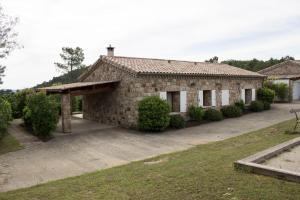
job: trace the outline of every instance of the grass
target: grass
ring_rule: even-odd
[[[185,151],[164,155],[143,161],[134,162],[129,164],[79,176],[51,182],[29,188],[12,191],[5,193],[0,193],[0,200],[16,200],[20,199],[25,200],[46,200],[55,199],[72,200],[87,199],[91,200],[96,199],[151,199],[180,200],[184,199],[227,200],[253,200],[257,199],[270,200],[291,200],[300,199],[300,185],[296,183],[284,181],[269,177],[234,170],[233,166],[233,162],[240,159],[267,148],[299,136],[284,133],[293,126],[294,120],[278,124],[274,126],[244,135],[222,141],[198,146]],[[151,164],[145,164],[146,161]]]
[[[0,139],[0,155],[10,152],[18,150],[23,148],[23,147],[14,137],[7,133],[2,137],[4,138]]]

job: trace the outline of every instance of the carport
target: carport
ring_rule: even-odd
[[[62,128],[62,132],[67,133],[72,133],[71,122],[72,113],[71,108],[71,97],[73,96],[77,96],[91,94],[104,92],[111,91],[115,89],[119,82],[120,81],[102,81],[100,82],[81,82],[59,85],[49,87],[39,88],[36,90],[45,92],[48,94],[60,94],[61,96],[61,108]]]

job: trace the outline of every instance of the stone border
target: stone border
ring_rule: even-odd
[[[277,178],[300,183],[300,173],[298,172],[291,171],[277,168],[261,164],[262,163],[269,159],[278,155],[294,147],[300,145],[300,137],[299,137],[292,140],[282,143],[278,145],[245,158],[234,162],[234,165],[235,169],[243,169],[249,172],[260,174]]]

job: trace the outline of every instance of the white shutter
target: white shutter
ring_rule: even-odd
[[[212,107],[216,106],[216,90],[212,90],[211,93],[211,97],[212,103],[211,101],[211,106],[214,106]]]
[[[187,102],[187,92],[185,91],[180,91],[180,112],[186,112]]]
[[[242,89],[241,92],[241,101],[242,99],[245,104],[245,89]]]
[[[255,101],[256,99],[256,90],[254,89],[252,89],[252,101]]]
[[[160,98],[163,100],[167,100],[167,92],[160,92]]]
[[[222,106],[230,105],[229,104],[229,90],[222,90]]]
[[[198,93],[198,106],[203,107],[203,90],[199,90]]]

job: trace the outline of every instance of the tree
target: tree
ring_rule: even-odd
[[[218,63],[218,57],[216,56],[212,57],[214,58],[210,58],[210,59],[205,61],[205,62],[210,63]]]
[[[14,30],[14,28],[17,22],[18,22],[18,18],[14,18],[5,14],[3,11],[3,9],[0,4],[0,59],[3,59],[7,57],[18,45],[15,39],[17,35],[17,34]],[[2,84],[2,77],[4,77],[5,67],[4,65],[0,64],[0,84]]]
[[[228,64],[237,67],[252,71],[258,71],[266,68],[279,63],[290,60],[295,60],[294,57],[288,56],[286,56],[279,59],[270,58],[270,59],[265,61],[263,60],[254,59],[250,60],[229,60],[223,61],[220,63]]]
[[[70,73],[71,78],[73,75],[73,70],[81,68],[83,68],[85,65],[82,63],[85,57],[84,56],[83,49],[82,49],[79,47],[73,48],[67,47],[63,47],[62,50],[62,54],[61,52],[60,56],[63,61],[63,63],[55,63],[55,64],[57,68],[65,73]]]

